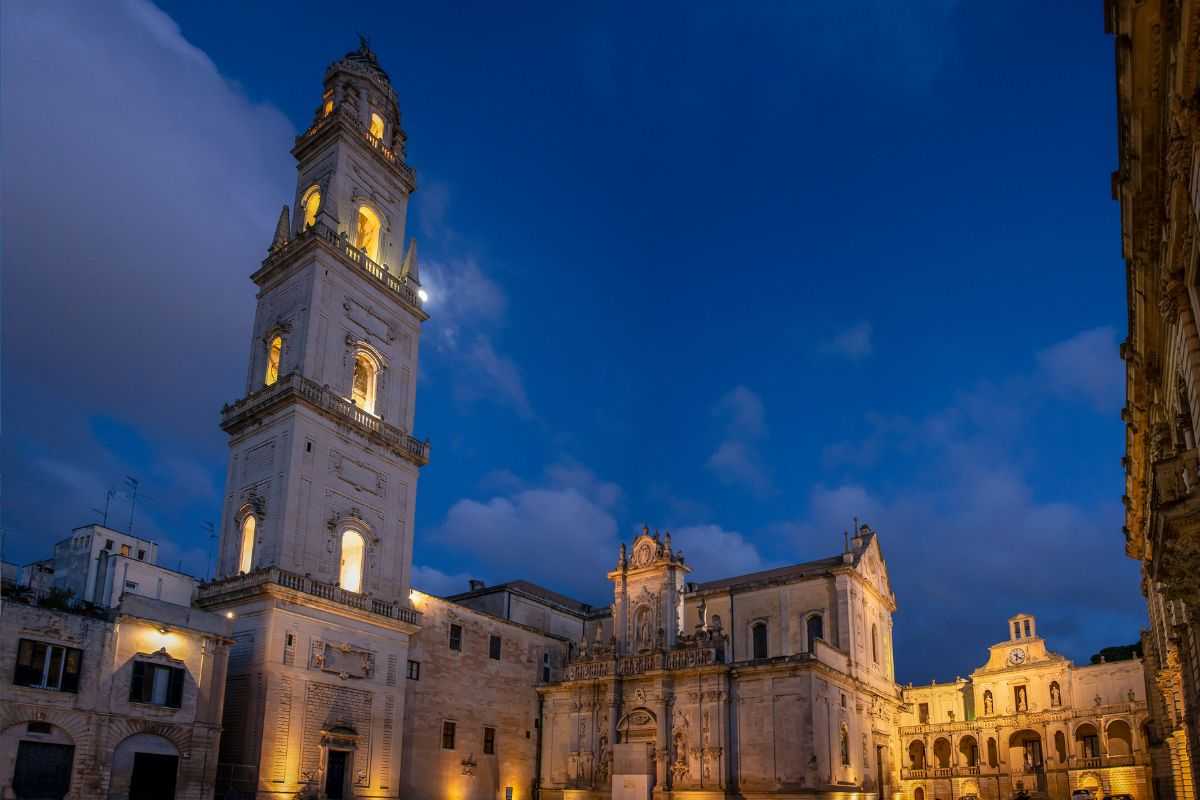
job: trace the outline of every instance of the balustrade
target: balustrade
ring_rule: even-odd
[[[268,567],[256,571],[201,585],[198,590],[198,599],[214,598],[235,591],[244,591],[270,583],[315,597],[381,616],[416,625],[420,625],[421,613],[399,602],[389,602],[364,594],[348,591],[336,585],[321,581],[276,567]]]

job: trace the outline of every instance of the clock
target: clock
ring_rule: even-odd
[[[1026,658],[1026,652],[1021,648],[1015,648],[1008,653],[1008,661],[1010,665],[1019,665],[1024,663]]]

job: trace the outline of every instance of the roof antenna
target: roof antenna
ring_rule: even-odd
[[[844,530],[843,532],[844,540],[844,553],[849,552],[849,541],[848,532]]]

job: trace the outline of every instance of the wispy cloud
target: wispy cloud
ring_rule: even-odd
[[[742,486],[759,496],[765,496],[773,490],[773,482],[759,450],[759,443],[766,435],[765,411],[760,397],[746,386],[737,386],[721,398],[712,412],[721,422],[724,429],[724,437],[707,461],[707,468],[723,483]]]
[[[851,360],[861,360],[871,355],[873,351],[873,331],[871,323],[867,321],[862,321],[838,333],[821,345],[820,349],[822,353],[845,358]]]
[[[1053,389],[1061,395],[1081,397],[1100,411],[1110,411],[1120,407],[1123,388],[1123,366],[1119,358],[1116,331],[1111,327],[1105,326],[1083,331],[1038,353],[1037,360],[1042,375]]]

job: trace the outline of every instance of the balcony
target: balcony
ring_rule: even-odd
[[[391,148],[378,138],[373,136],[360,120],[344,106],[340,106],[335,112],[321,117],[317,120],[305,131],[297,137],[293,150],[294,155],[307,148],[328,132],[340,129],[346,129],[353,135],[361,137],[371,151],[384,163],[395,171],[410,193],[416,189],[416,179],[414,170]]]
[[[337,586],[275,567],[266,567],[255,571],[203,584],[197,589],[197,603],[203,606],[207,603],[216,603],[232,595],[253,594],[270,585],[275,585],[327,601],[415,626],[420,625],[422,615],[410,607],[399,602],[388,602],[363,594],[348,591]]]
[[[221,415],[221,428],[231,434],[270,408],[296,398],[339,422],[348,425],[367,437],[387,447],[396,454],[420,466],[428,464],[431,446],[429,442],[419,440],[406,432],[359,408],[351,401],[332,391],[329,387],[320,385],[294,371],[280,378],[277,382],[223,408]]]
[[[930,770],[922,768],[901,768],[901,778],[905,780],[922,779],[926,779],[929,775]]]
[[[958,766],[954,767],[954,775],[957,777],[977,777],[980,773],[980,768],[977,764],[973,766]]]
[[[1192,449],[1169,456],[1154,463],[1155,500],[1160,509],[1166,512],[1175,507],[1197,497],[1200,486],[1200,451]]]
[[[371,278],[380,286],[419,312],[423,319],[427,319],[418,290],[408,279],[391,273],[387,268],[368,257],[365,252],[353,246],[346,235],[338,233],[324,223],[318,222],[307,228],[285,244],[268,255],[255,277],[282,262],[311,243],[317,242],[352,268]]]

